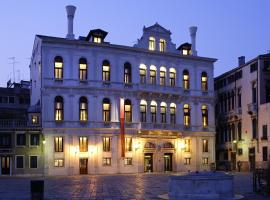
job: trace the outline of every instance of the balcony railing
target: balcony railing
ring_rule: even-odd
[[[8,129],[25,128],[29,128],[38,127],[41,125],[37,124],[37,125],[29,123],[27,120],[22,120],[6,119],[0,119],[0,129]]]
[[[257,113],[257,103],[251,103],[247,105],[248,107],[248,114],[253,115]]]

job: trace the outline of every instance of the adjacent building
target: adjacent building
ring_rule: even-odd
[[[9,81],[6,88],[0,88],[0,167],[0,175],[12,175],[35,174],[43,174],[42,138],[40,128],[37,120],[33,119],[31,114],[29,113],[30,97],[30,81],[22,81],[19,83],[12,83]]]
[[[264,54],[266,55],[261,55],[245,63],[245,57],[239,57],[239,66],[230,71],[223,74],[215,78],[216,106],[216,127],[217,133],[216,137],[217,141],[217,145],[216,154],[217,164],[220,169],[236,170],[238,166],[243,170],[252,170],[255,168],[261,168],[266,167],[269,160],[269,151],[270,141],[268,135],[270,128],[270,54]]]
[[[44,139],[44,175],[62,175],[108,173],[155,172],[201,170],[210,170],[210,164],[215,162],[215,128],[214,109],[215,101],[214,90],[213,69],[216,59],[197,56],[196,47],[196,27],[190,27],[191,44],[185,43],[177,49],[175,44],[171,41],[171,32],[156,23],[152,26],[143,28],[143,35],[133,47],[113,44],[106,41],[107,32],[100,29],[91,30],[87,36],[75,38],[73,32],[73,21],[75,10],[75,6],[67,6],[68,20],[68,33],[66,38],[37,35],[35,39],[30,66],[31,76],[31,106],[39,108],[41,112],[40,120]],[[32,115],[39,118],[39,111]]]

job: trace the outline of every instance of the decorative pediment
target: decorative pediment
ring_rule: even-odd
[[[164,34],[171,34],[171,32],[163,27],[157,23],[156,23],[153,25],[148,27],[144,27],[143,30],[146,32],[152,32]]]

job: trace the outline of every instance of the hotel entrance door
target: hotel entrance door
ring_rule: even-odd
[[[164,156],[164,170],[165,172],[172,171],[172,153],[165,153]]]
[[[4,175],[9,175],[10,173],[10,157],[8,156],[2,156],[1,159],[1,174]]]
[[[79,163],[80,174],[88,174],[88,158],[80,158]]]
[[[144,172],[153,172],[153,154],[151,153],[145,153],[144,156]]]

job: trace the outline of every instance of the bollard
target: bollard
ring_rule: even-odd
[[[44,200],[44,180],[31,180],[30,184],[31,186],[31,200]]]

